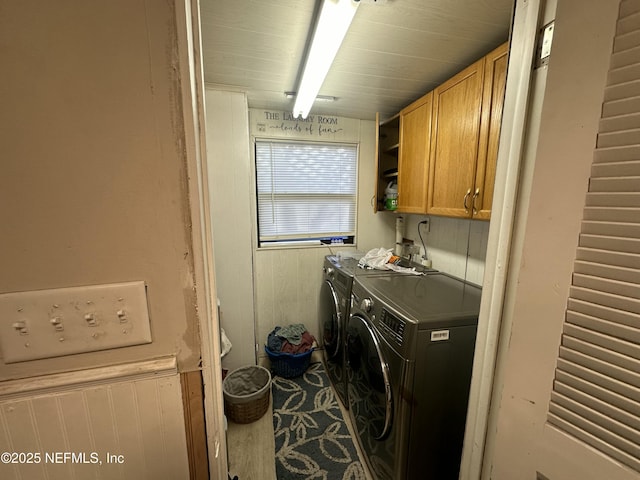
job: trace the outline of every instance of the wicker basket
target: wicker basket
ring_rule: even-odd
[[[314,349],[313,348],[306,352],[298,354],[282,353],[277,353],[272,351],[265,345],[265,351],[269,357],[271,364],[271,370],[273,374],[286,378],[292,378],[302,375],[307,369],[310,363],[311,355]]]
[[[236,369],[227,375],[223,382],[223,391],[225,412],[229,419],[237,423],[250,423],[262,417],[269,407],[271,380],[270,372],[266,368],[259,366],[249,366]]]

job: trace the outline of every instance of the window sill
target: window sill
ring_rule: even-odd
[[[286,250],[292,250],[315,249],[322,248],[329,249],[330,253],[335,253],[334,251],[338,249],[356,249],[356,244],[323,244],[318,241],[313,241],[311,242],[287,242],[275,243],[267,245],[263,245],[256,248],[256,251]]]

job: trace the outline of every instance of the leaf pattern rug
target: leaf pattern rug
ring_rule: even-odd
[[[275,443],[276,475],[278,480],[320,479],[325,480],[365,480],[365,474],[339,406],[322,363],[313,363],[302,376],[290,379],[274,376],[272,384]]]

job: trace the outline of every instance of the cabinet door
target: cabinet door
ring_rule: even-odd
[[[427,213],[441,215],[459,217],[470,217],[479,142],[484,68],[484,57],[441,85],[434,91],[433,102],[433,117],[429,169],[429,183]]]
[[[379,112],[376,116],[377,133],[376,138],[376,173],[375,178],[376,183],[373,201],[374,212],[380,211],[384,210],[385,191],[388,184],[393,181],[397,181],[398,171],[399,131],[399,113],[384,121],[380,121]]]
[[[480,145],[476,173],[474,196],[472,201],[473,213],[473,218],[482,219],[490,219],[494,188],[497,158],[504,100],[508,54],[508,42],[493,51],[485,57],[485,65],[483,99]]]
[[[426,213],[427,203],[428,173],[428,161],[430,145],[432,106],[432,91],[407,107],[400,112],[400,145],[398,165],[398,211],[406,213]]]
[[[380,177],[381,173],[380,156],[381,156],[380,149],[380,115],[377,111],[376,116],[376,130],[375,153],[375,180],[374,195],[372,199],[372,205],[374,213],[377,213],[382,202],[382,195],[380,185]]]

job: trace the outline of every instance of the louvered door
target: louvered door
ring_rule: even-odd
[[[496,378],[497,395],[491,399],[496,422],[490,418],[482,480],[640,480],[637,454],[640,411],[639,358],[640,251],[637,246],[640,229],[639,167],[640,157],[640,91],[636,89],[640,79],[640,0],[586,2],[579,0],[564,0],[543,11],[545,22],[555,18],[552,50],[549,65],[535,70],[530,109],[532,119],[538,121],[526,130],[534,143],[526,144],[536,153],[524,156],[516,223],[501,326],[499,369]],[[513,38],[511,58],[516,59],[517,39]],[[544,86],[543,102],[537,93]],[[517,9],[527,2],[518,0]]]
[[[582,225],[548,415],[548,423],[636,472],[640,472],[640,2],[623,2],[610,69]]]

